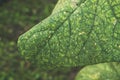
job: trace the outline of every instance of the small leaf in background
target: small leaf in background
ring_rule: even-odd
[[[119,80],[120,78],[120,71],[118,71],[120,67],[120,64],[118,63],[102,63],[100,64],[87,66],[82,69],[78,74],[76,77],[76,80]]]

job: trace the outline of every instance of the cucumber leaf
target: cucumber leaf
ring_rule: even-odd
[[[47,68],[49,69],[61,67],[66,67],[83,66],[91,64],[94,64],[106,62],[120,61],[120,0],[59,0],[51,15],[36,25],[25,33],[20,36],[18,40],[18,44],[19,50],[24,57],[29,60],[41,66],[41,68]]]

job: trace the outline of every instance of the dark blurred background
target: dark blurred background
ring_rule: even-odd
[[[49,16],[57,1],[58,0],[0,0],[0,80],[66,80],[65,77],[67,75],[60,75],[56,77],[56,73],[52,72],[49,74],[53,74],[55,75],[54,77],[45,72],[41,72],[39,69],[41,68],[33,66],[30,62],[24,60],[21,56],[17,49],[17,40],[20,35],[35,25],[48,16]]]

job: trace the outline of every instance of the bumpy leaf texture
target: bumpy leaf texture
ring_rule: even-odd
[[[19,51],[20,49],[22,55],[26,57],[25,58],[30,60],[34,62],[43,67],[48,68],[67,67],[80,66],[99,63],[106,62],[116,61],[120,61],[120,0],[59,0],[52,14],[47,18],[19,37],[18,43]]]
[[[120,69],[119,71],[120,67],[120,64],[118,63],[101,63],[103,64],[92,65],[84,67],[77,75],[75,80],[120,80]]]

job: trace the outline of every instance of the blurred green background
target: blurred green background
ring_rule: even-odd
[[[21,56],[17,49],[17,40],[19,36],[20,35],[35,25],[48,16],[49,16],[57,1],[58,0],[0,0],[0,80],[63,80],[63,79],[65,80],[65,75],[61,75],[53,78],[52,76],[47,74],[48,73],[42,72],[39,69],[39,67],[36,67],[29,62],[24,60]],[[54,72],[52,74],[56,75]]]

